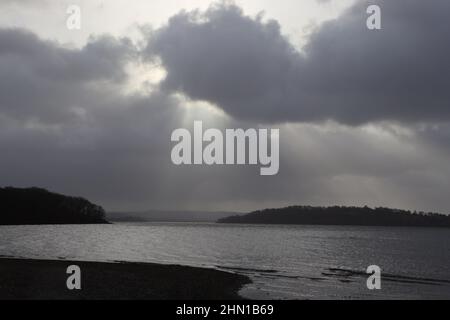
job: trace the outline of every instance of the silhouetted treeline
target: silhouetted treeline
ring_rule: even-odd
[[[226,217],[217,221],[221,223],[279,224],[299,224],[322,225],[349,225],[372,226],[400,226],[433,227],[450,227],[450,216],[434,213],[414,212],[403,210],[386,208],[352,207],[337,206],[329,207],[295,206],[276,209],[268,209],[252,212],[246,215]]]
[[[105,212],[102,207],[91,203],[82,198],[66,196],[50,192],[44,189],[36,188],[18,189],[20,188],[5,187],[7,188],[0,188],[0,225],[40,224],[79,224],[102,223],[107,223],[105,219]]]

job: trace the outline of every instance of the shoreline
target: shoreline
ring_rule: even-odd
[[[150,263],[128,262],[93,262],[62,260],[42,260],[2,257],[0,261],[0,300],[143,300],[242,300],[238,293],[245,284],[251,283],[250,279],[245,276],[218,270],[177,265],[167,265]],[[70,265],[78,265],[81,270],[81,290],[67,290],[66,282],[70,274],[65,273]]]

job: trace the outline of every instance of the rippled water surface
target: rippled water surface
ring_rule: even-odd
[[[450,299],[450,229],[313,226],[271,226],[173,223],[138,224],[47,226],[0,226],[0,255],[31,258],[49,258],[106,261],[137,261],[210,267],[250,276],[254,282],[241,290],[242,295],[249,298],[302,299],[356,299],[379,298],[398,299],[439,298]],[[364,269],[374,264],[382,268],[382,290],[368,290],[366,284],[367,276]]]

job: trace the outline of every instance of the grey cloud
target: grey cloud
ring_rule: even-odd
[[[408,123],[450,120],[449,98],[450,66],[448,59],[450,52],[448,15],[450,3],[444,0],[436,0],[432,6],[423,1],[415,0],[407,2],[378,0],[374,1],[359,1],[338,19],[324,23],[312,34],[303,52],[296,51],[286,37],[282,35],[278,23],[245,16],[240,9],[232,5],[217,5],[205,12],[183,12],[172,18],[166,26],[156,31],[151,39],[146,51],[148,57],[159,56],[168,73],[162,88],[171,92],[181,92],[193,99],[206,100],[215,104],[237,119],[270,123],[277,122],[305,122],[331,120],[353,125],[388,120]],[[369,4],[379,4],[382,9],[382,31],[369,31],[366,27],[366,9]]]
[[[288,41],[280,35],[280,27],[276,21],[270,21],[266,23],[243,16],[241,9],[234,6],[217,5],[203,14],[196,12],[188,13],[184,12],[170,19],[168,26],[156,31],[147,49],[147,54],[151,57],[156,53],[160,58],[169,75],[161,86],[166,90],[183,92],[193,99],[207,100],[217,104],[230,114],[239,118],[257,119],[261,116],[265,118],[271,114],[275,117],[278,112],[275,104],[284,96],[286,91],[291,84],[289,79],[297,72],[300,59],[298,54]]]
[[[122,82],[126,76],[124,69],[124,63],[135,56],[135,49],[129,40],[125,39],[120,40],[107,36],[93,39],[81,49],[73,49],[65,48],[56,43],[41,40],[33,33],[19,29],[0,29],[0,75],[0,113],[14,118],[33,120],[46,123],[54,123],[76,117],[76,109],[83,109],[93,95],[92,90],[89,86],[93,83],[102,81],[115,82]]]

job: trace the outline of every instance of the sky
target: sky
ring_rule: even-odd
[[[139,1],[101,1],[3,0],[0,5],[0,185],[22,187],[37,186],[61,193],[85,197],[109,210],[191,210],[244,211],[297,204],[314,205],[365,205],[450,213],[450,89],[450,25],[448,21],[450,2],[446,0],[421,1],[353,0],[282,0],[256,0],[216,2],[199,0]],[[273,176],[259,176],[259,166],[175,166],[169,158],[173,144],[170,140],[172,130],[182,127],[191,128],[195,120],[201,120],[209,128],[280,128],[280,172]],[[382,30],[370,30],[366,28],[367,8],[372,3],[381,7]],[[70,30],[66,27],[67,7],[73,4],[81,7],[81,30]]]

